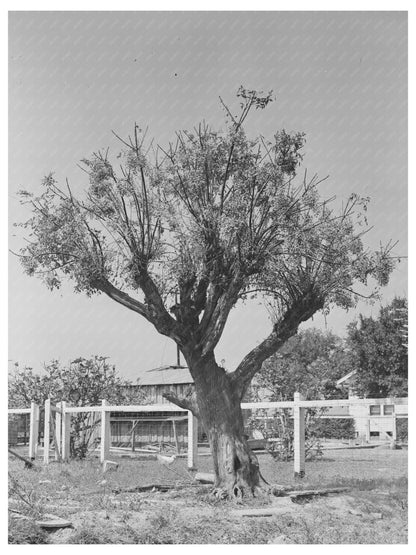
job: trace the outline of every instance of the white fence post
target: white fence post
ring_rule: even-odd
[[[67,405],[65,401],[61,402],[62,412],[62,435],[61,439],[62,443],[62,450],[61,448],[62,456],[62,462],[68,462],[70,457],[70,440],[71,418],[71,413],[66,411]]]
[[[365,439],[368,444],[370,441],[371,436],[370,431],[370,419],[367,419],[366,423],[365,432]]]
[[[30,424],[29,447],[29,458],[33,460],[37,457],[36,456],[38,445],[39,421],[39,407],[36,403],[32,401],[31,403],[30,416]]]
[[[197,441],[198,439],[198,421],[191,411],[188,411],[188,469],[197,469],[198,445]]]
[[[61,462],[61,450],[62,416],[61,412],[62,410],[62,401],[59,405],[59,409],[55,413],[55,428],[54,432],[55,456],[55,460]]]
[[[301,408],[298,403],[303,400],[303,396],[298,392],[294,392],[294,399],[293,413],[294,423],[294,476],[302,478],[305,474],[305,408]]]
[[[395,412],[392,416],[392,441],[395,442],[397,441],[397,417]]]
[[[51,400],[46,398],[44,408],[44,463],[49,465],[50,443],[50,431],[51,409]]]
[[[101,421],[101,433],[100,456],[100,462],[102,463],[109,458],[110,446],[111,440],[110,417],[110,412],[105,410],[106,405],[108,404],[106,400],[102,400]]]

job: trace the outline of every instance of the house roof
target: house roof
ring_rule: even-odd
[[[184,366],[168,365],[149,370],[147,371],[138,378],[138,382],[140,386],[155,385],[162,385],[185,384],[192,384],[193,380],[188,368]]]

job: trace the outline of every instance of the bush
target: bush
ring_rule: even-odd
[[[310,433],[316,437],[328,439],[355,439],[355,428],[353,419],[332,418],[328,419],[321,418],[312,423]]]
[[[396,421],[396,428],[397,440],[401,442],[407,443],[408,441],[408,418],[398,418]]]
[[[247,426],[248,430],[259,430],[266,441],[265,448],[274,459],[280,461],[286,461],[293,460],[294,456],[294,424],[290,409],[277,409],[272,418],[265,418],[267,413],[263,410],[256,411],[256,415],[249,418],[247,422]],[[312,431],[313,423],[317,421],[321,416],[320,412],[313,409],[306,410],[305,425],[305,455],[306,459],[312,459],[322,457],[322,447],[319,440],[319,436],[315,435]]]

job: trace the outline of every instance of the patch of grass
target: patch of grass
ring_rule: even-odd
[[[72,535],[68,540],[67,544],[109,544],[114,543],[113,539],[108,538],[101,533],[99,534],[95,531],[85,527],[79,530]]]
[[[293,486],[297,489],[314,489],[335,486],[346,486],[351,488],[347,495],[352,508],[362,512],[363,517],[348,512],[348,506],[331,502],[331,497],[314,499],[312,503],[296,506],[294,511],[271,518],[231,518],[229,512],[237,506],[229,502],[221,502],[209,495],[211,487],[194,487],[166,492],[129,493],[122,490],[144,484],[181,482],[172,472],[153,461],[119,458],[112,454],[111,459],[120,463],[119,470],[104,474],[96,457],[82,461],[72,461],[68,464],[51,463],[47,468],[38,460],[36,472],[24,469],[20,461],[9,459],[9,470],[19,483],[20,491],[29,503],[25,503],[11,487],[10,495],[12,507],[35,518],[37,509],[70,519],[75,529],[69,529],[48,535],[37,527],[24,533],[15,533],[16,526],[27,526],[11,522],[11,543],[132,544],[249,544],[286,543],[290,544],[327,543],[405,543],[407,539],[407,454],[403,451],[369,450],[330,451],[331,460],[312,461],[306,465],[306,477],[301,480],[293,480],[293,463],[275,463],[268,454],[259,456],[262,473],[270,483]],[[201,456],[198,464],[200,472],[212,472],[212,459]],[[259,497],[244,503],[247,507],[261,506],[277,500]],[[186,460],[175,461],[175,469],[184,474],[186,482]],[[369,518],[369,513],[382,513],[380,520]],[[100,485],[104,478],[107,484]]]
[[[38,526],[37,526],[33,520],[19,519],[11,517],[9,518],[8,541],[9,544],[49,544],[49,539],[48,534]]]
[[[152,529],[158,531],[168,528],[170,526],[175,526],[175,522],[178,514],[177,510],[173,509],[171,505],[168,504],[163,507],[163,509],[159,509],[156,513],[148,517],[148,521]]]

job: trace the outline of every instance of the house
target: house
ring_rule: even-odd
[[[388,439],[396,439],[397,427],[397,418],[408,418],[408,398],[387,398],[385,399],[369,400],[368,404],[350,405],[348,408],[348,416],[354,418],[356,437],[365,439],[366,441]],[[354,376],[357,370],[354,370],[349,373],[338,380],[337,387],[348,387],[348,399],[358,399],[354,389]]]

